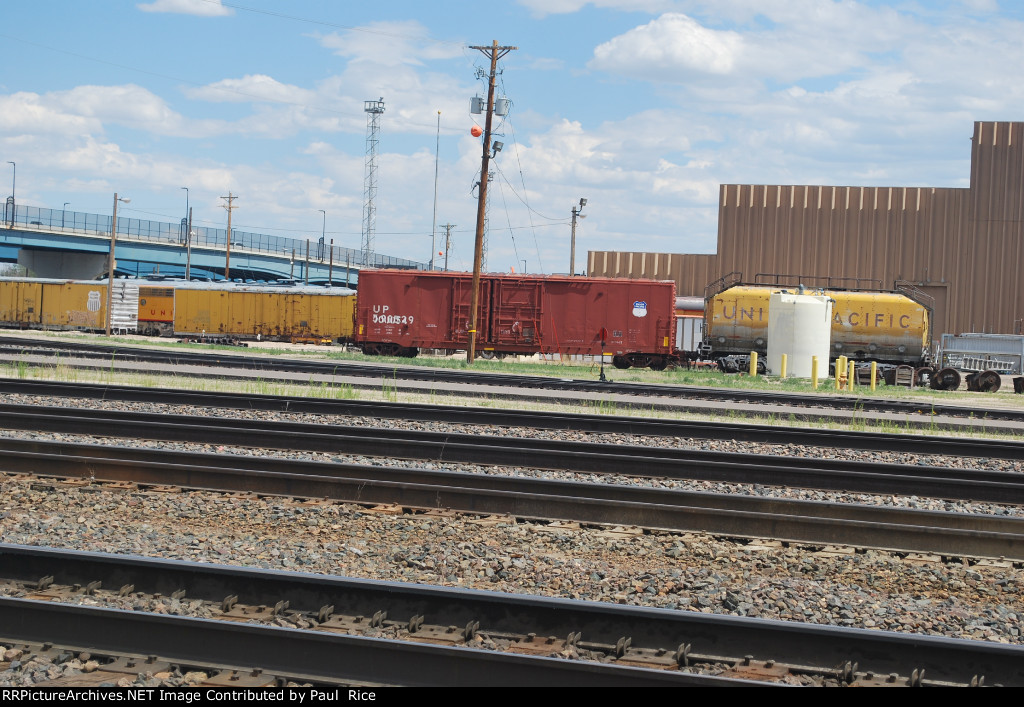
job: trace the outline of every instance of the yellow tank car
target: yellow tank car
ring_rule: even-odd
[[[930,313],[927,308],[903,294],[895,292],[835,291],[826,293],[834,299],[831,349],[834,356],[844,355],[851,358],[920,365],[927,362],[930,352]]]
[[[825,290],[821,292],[834,300],[830,350],[834,356],[845,355],[851,358],[918,365],[928,362],[930,336],[930,314],[929,309],[901,293],[842,290]],[[710,349],[711,357],[757,352],[763,355],[767,352],[769,298],[772,292],[791,291],[795,289],[775,286],[739,285],[724,290],[708,300],[705,313],[706,325],[705,350]]]
[[[706,321],[706,343],[715,357],[733,354],[748,354],[753,351],[766,352],[768,325],[768,307],[770,292],[782,289],[765,287],[738,285],[718,293],[707,302],[705,313]]]

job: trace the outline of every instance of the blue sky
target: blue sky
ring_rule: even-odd
[[[154,0],[145,3],[122,0],[11,0],[3,5],[0,34],[0,197],[9,194],[16,161],[18,203],[107,214],[114,191],[132,198],[122,215],[175,222],[185,214],[186,192],[199,224],[224,227],[223,194],[238,194],[232,225],[243,230],[316,240],[324,227],[336,245],[359,247],[362,227],[366,120],[362,102],[383,97],[377,180],[376,251],[426,262],[434,229],[435,149],[439,137],[437,224],[456,223],[448,261],[453,269],[471,269],[481,142],[470,135],[469,97],[487,90],[475,72],[489,63],[469,45],[517,45],[500,63],[499,91],[512,101],[512,111],[496,130],[505,147],[492,164],[487,266],[493,271],[567,272],[571,210],[583,196],[589,200],[577,229],[577,271],[589,249],[714,253],[720,183],[745,183],[961,187],[969,185],[970,138],[975,120],[1022,120],[1023,11],[1020,3],[983,0],[890,3],[819,0],[510,0],[505,3],[419,2],[356,3],[310,0]]]

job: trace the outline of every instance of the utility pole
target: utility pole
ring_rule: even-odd
[[[571,240],[570,263],[569,273],[570,277],[575,276],[574,264],[575,260],[575,246],[577,217],[584,218],[580,215],[584,206],[587,204],[587,199],[581,198],[579,202],[579,208],[573,207],[572,212]]]
[[[450,248],[450,239],[451,229],[455,227],[455,224],[444,224],[442,227],[446,229],[444,256],[445,260],[444,265],[444,271],[448,272],[448,259]]]
[[[239,197],[232,194],[229,190],[229,195],[221,198],[227,200],[228,204],[221,206],[227,209],[228,214],[227,227],[226,265],[225,266],[225,280],[229,280],[230,259],[231,245],[231,227],[232,213],[233,209],[238,207],[233,205],[233,201]]]
[[[496,68],[498,59],[518,48],[513,46],[499,46],[497,40],[493,40],[491,46],[471,46],[470,48],[480,51],[490,58],[490,67],[485,127],[483,136],[481,178],[479,191],[475,240],[473,277],[470,309],[469,336],[469,348],[467,354],[467,362],[471,365],[475,357],[481,262],[486,205],[487,179],[491,147],[491,134],[494,103]]]
[[[482,272],[488,271],[488,263],[487,258],[489,250],[489,238],[491,205],[488,200],[485,210],[483,238],[480,253],[480,267]],[[488,182],[492,181],[494,177],[493,169],[488,175]]]

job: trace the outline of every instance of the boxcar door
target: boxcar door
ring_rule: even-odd
[[[452,316],[450,324],[451,338],[453,342],[463,347],[468,347],[470,322],[470,311],[472,299],[472,279],[467,277],[456,277],[451,282],[451,288]],[[476,325],[477,329],[476,340],[478,348],[482,343],[490,341],[490,331],[487,313],[487,306],[491,299],[492,283],[488,278],[481,277],[479,285],[478,306]]]
[[[540,327],[542,302],[542,284],[535,279],[495,278],[492,285],[489,335],[485,342],[499,350],[520,350],[538,348],[541,343],[541,331]]]

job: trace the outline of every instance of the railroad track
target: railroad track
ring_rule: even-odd
[[[240,664],[265,665],[273,672],[321,680],[370,682],[385,685],[483,686],[749,684],[753,681],[864,686],[1024,685],[1024,647],[998,644],[548,598],[402,584],[0,544],[0,588],[17,598],[0,598],[0,633],[4,640],[28,641],[47,636],[52,641],[194,662],[232,655]],[[140,604],[156,600],[204,606],[210,621],[113,609],[128,600]],[[76,606],[85,599],[95,606]],[[708,667],[715,675],[699,674]]]
[[[931,424],[934,415],[968,420],[975,425],[985,421],[1001,421],[1024,422],[1024,410],[992,408],[984,409],[974,406],[924,404],[918,401],[875,400],[846,395],[810,395],[672,385],[629,384],[509,374],[496,374],[406,365],[380,365],[358,362],[305,361],[281,357],[249,356],[231,353],[158,350],[132,346],[62,342],[0,337],[0,354],[4,348],[12,355],[64,356],[71,354],[78,358],[103,359],[103,370],[116,369],[115,362],[151,363],[175,366],[190,365],[284,373],[372,378],[376,387],[381,379],[423,382],[427,392],[433,391],[436,384],[448,383],[507,388],[511,397],[513,391],[526,389],[570,392],[593,392],[679,400],[673,406],[678,407],[686,401],[705,401],[785,406],[797,409],[822,409],[864,413],[883,413],[906,415],[908,424],[915,420]],[[812,411],[794,412],[797,417],[817,417]]]
[[[627,434],[850,448],[855,449],[1010,459],[1024,459],[1024,443],[1011,441],[805,428],[755,424],[694,421],[593,414],[540,412],[502,409],[350,400],[329,400],[242,393],[227,393],[20,379],[0,379],[0,393],[216,408],[443,422],[447,423],[578,431],[582,432]]]
[[[94,435],[97,430],[112,430],[120,437],[356,455],[379,456],[435,462],[522,467],[603,475],[725,482],[869,493],[914,495],[957,500],[1024,505],[1024,475],[1010,472],[945,468],[904,464],[760,455],[631,445],[508,437],[465,433],[423,431],[215,417],[0,404],[0,428]],[[945,440],[939,447],[958,456],[993,452],[1017,459],[1024,453],[1024,443],[979,445],[974,441]],[[927,440],[907,450],[916,454],[935,454],[935,441]]]
[[[251,665],[225,664],[225,656],[199,663],[183,652],[179,659],[172,660],[152,652],[105,648],[98,649],[96,640],[87,638],[80,644],[71,642],[72,636],[56,645],[51,637],[59,634],[48,627],[51,622],[62,619],[67,622],[89,622],[90,611],[74,607],[55,607],[33,602],[18,602],[6,607],[0,605],[0,615],[7,611],[18,613],[15,617],[1,619],[17,627],[19,621],[31,621],[36,630],[17,629],[6,632],[0,630],[0,651],[10,651],[21,666],[36,661],[60,667],[76,659],[84,670],[33,683],[30,688],[14,688],[36,693],[42,690],[70,687],[109,687],[127,681],[136,685],[137,698],[153,697],[156,690],[138,685],[137,677],[148,673],[156,680],[175,689],[230,688],[240,690],[294,687],[327,689],[378,687],[354,680],[342,680],[326,675],[313,676],[271,672]],[[144,643],[123,643],[119,645],[142,649],[163,647],[152,641]],[[17,672],[13,659],[0,660],[0,674],[9,671]],[[151,628],[142,621],[134,624],[149,635]],[[116,622],[104,623],[104,630],[111,630]],[[27,640],[9,635],[28,636]],[[19,699],[15,693],[8,699]]]
[[[103,482],[187,487],[412,508],[677,531],[697,531],[729,536],[877,548],[897,551],[1024,560],[1024,518],[920,511],[909,509],[802,501],[736,494],[718,494],[611,484],[582,483],[471,473],[301,461],[286,459],[35,441],[7,440],[0,454],[0,470]],[[75,417],[76,411],[58,411],[38,419],[72,421],[65,431],[108,426],[124,429],[133,425],[123,418]],[[211,427],[200,422],[172,430],[172,424],[145,423],[154,434],[183,441],[210,440]],[[328,441],[337,452],[338,444],[331,434],[282,434],[291,450],[315,439]],[[237,444],[245,433],[241,427],[221,427],[220,433]],[[38,428],[28,410],[13,417],[26,428]],[[265,445],[273,443],[267,430],[248,431]],[[763,477],[771,478],[770,464],[779,458],[764,457]]]

